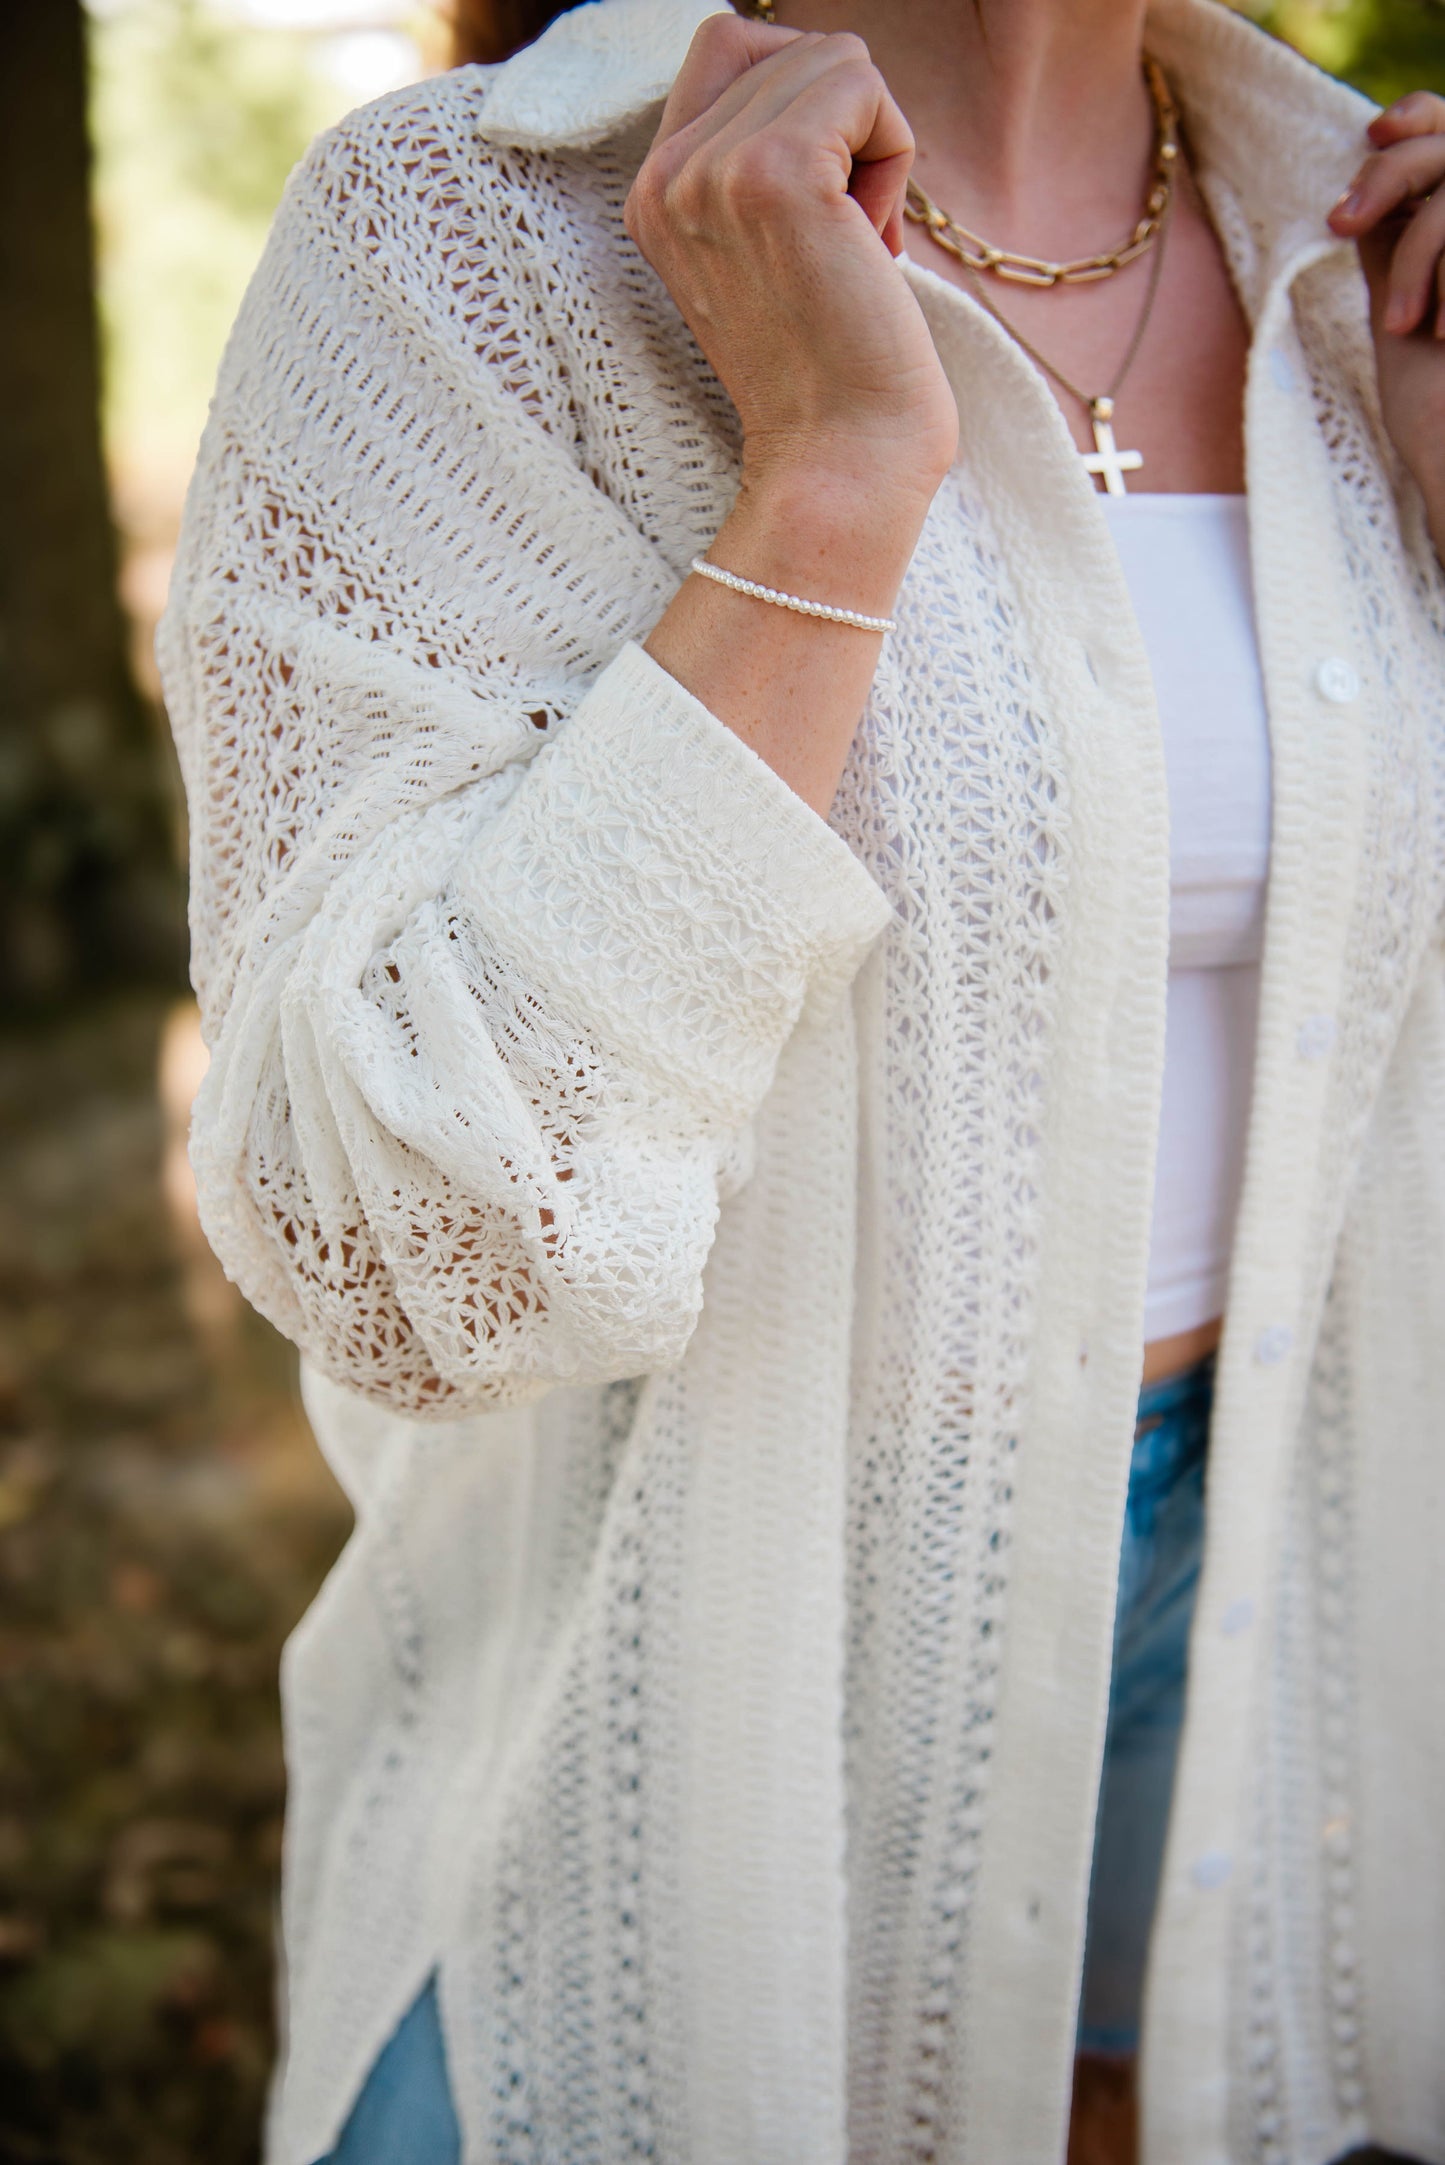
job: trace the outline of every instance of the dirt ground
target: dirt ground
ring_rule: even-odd
[[[12,2165],[238,2165],[254,2158],[271,2050],[271,1951],[283,1795],[275,1677],[280,1646],[344,1539],[348,1517],[300,1414],[293,1353],[234,1296],[195,1230],[181,1132],[201,1057],[191,1009],[144,995],[0,1040],[0,2162]]]

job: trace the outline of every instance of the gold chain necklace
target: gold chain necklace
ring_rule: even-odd
[[[1159,237],[1171,203],[1179,154],[1178,111],[1161,69],[1147,54],[1142,65],[1155,110],[1155,145],[1151,186],[1141,215],[1129,237],[1114,250],[1059,263],[998,248],[966,228],[937,206],[914,179],[907,181],[905,216],[928,229],[936,241],[974,273],[989,273],[1005,281],[1037,287],[1094,282],[1110,277],[1145,253]],[[758,0],[769,9],[769,20],[775,0]]]

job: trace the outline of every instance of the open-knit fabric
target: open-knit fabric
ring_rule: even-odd
[[[434,1967],[468,2165],[1052,2165],[1061,2153],[1140,1346],[1163,1039],[1170,875],[1163,757],[1146,658],[1104,520],[1048,388],[981,307],[923,267],[902,265],[960,399],[962,444],[921,536],[830,820],[819,819],[641,645],[734,497],[737,417],[621,217],[665,89],[711,0],[599,0],[499,70],[468,69],[383,99],[320,140],[293,178],[223,364],[159,645],[192,820],[194,971],[212,1057],[192,1138],[204,1225],[232,1277],[301,1348],[310,1417],[357,1510],[356,1533],[287,1651],[286,2059],[271,2118],[274,2165],[325,2153],[386,2035]],[[1247,422],[1252,554],[1271,734],[1275,820],[1249,1147],[1218,1378],[1189,1710],[1149,1981],[1144,2067],[1149,2165],[1317,2165],[1367,2138],[1445,2161],[1445,1745],[1441,1410],[1445,1405],[1445,606],[1418,499],[1382,434],[1358,269],[1321,220],[1355,162],[1368,107],[1208,0],[1164,0],[1151,23],[1253,331]]]

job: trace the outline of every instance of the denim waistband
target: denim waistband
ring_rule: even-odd
[[[1160,1502],[1188,1472],[1202,1467],[1207,1448],[1217,1356],[1211,1353],[1182,1373],[1144,1386],[1140,1393],[1130,1468],[1128,1503],[1129,1518],[1136,1532],[1147,1532]]]
[[[1218,1353],[1211,1351],[1190,1367],[1177,1374],[1142,1386],[1137,1407],[1137,1425],[1163,1415],[1167,1417],[1180,1408],[1202,1398],[1207,1400],[1212,1395]]]

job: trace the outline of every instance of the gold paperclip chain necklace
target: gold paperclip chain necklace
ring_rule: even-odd
[[[1005,281],[1039,287],[1094,282],[1110,277],[1145,253],[1161,235],[1172,200],[1179,153],[1178,111],[1161,69],[1151,56],[1144,56],[1144,74],[1155,110],[1155,145],[1151,184],[1142,213],[1129,237],[1114,250],[1061,262],[1035,258],[997,247],[958,223],[952,216],[935,205],[917,181],[908,179],[904,212],[911,221],[926,226],[937,241],[974,273],[989,273]],[[758,0],[771,11],[774,0]]]

